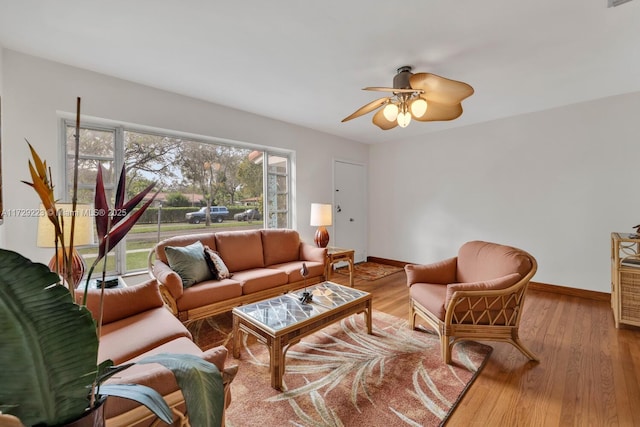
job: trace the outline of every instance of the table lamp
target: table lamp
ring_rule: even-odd
[[[310,225],[318,227],[316,231],[314,241],[317,246],[323,248],[327,246],[329,241],[329,234],[325,226],[332,226],[332,205],[328,204],[312,203],[311,208],[311,212]]]
[[[71,254],[72,262],[72,270],[73,286],[77,287],[81,280],[86,270],[86,265],[81,255],[77,251],[75,247],[89,245],[94,243],[93,220],[93,205],[82,205],[78,204],[76,207],[74,239],[74,247]],[[43,214],[39,217],[37,233],[37,247],[56,248],[55,235],[55,229],[52,223],[47,216]],[[72,208],[72,204],[62,203],[57,203],[56,206],[60,220],[64,225],[64,245],[66,250],[68,250],[71,232],[71,222],[73,213]],[[62,248],[58,242],[57,252],[53,256],[48,265],[51,270],[57,273],[65,280],[63,255]],[[44,206],[40,205],[41,212],[45,212]]]

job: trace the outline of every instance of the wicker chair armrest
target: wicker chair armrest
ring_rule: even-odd
[[[173,295],[168,288],[168,287],[162,284],[159,284],[159,288],[161,296],[164,302],[166,307],[172,312],[174,316],[178,316],[179,311],[177,305],[176,300]]]
[[[156,254],[155,247],[150,250],[150,251],[147,258],[147,272],[151,279],[157,279],[154,274],[153,270],[153,266],[156,259]]]
[[[468,323],[477,324],[505,325],[510,326],[517,325],[526,289],[530,278],[527,276],[506,287],[486,289],[473,289],[473,286],[467,289],[453,290],[450,295],[447,289],[447,299],[445,303],[445,325]],[[478,285],[476,282],[472,284],[455,284],[457,285]]]
[[[175,315],[178,316],[178,309],[176,300],[182,296],[183,290],[182,281],[178,274],[173,271],[167,264],[155,257],[155,249],[153,249],[149,252],[147,263],[148,273],[151,278],[156,280],[159,286],[159,290],[166,307]]]
[[[521,274],[515,273],[489,280],[465,283],[451,283],[447,285],[447,291],[444,305],[447,307],[454,294],[457,293],[464,292],[463,296],[470,297],[477,297],[502,295],[505,290],[519,283],[522,278]],[[489,291],[497,291],[498,293],[491,295]]]

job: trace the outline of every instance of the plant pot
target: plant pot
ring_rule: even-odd
[[[87,412],[79,418],[71,423],[65,424],[65,427],[104,427],[105,425],[104,409],[105,407],[106,398],[101,398],[97,405],[97,406]]]

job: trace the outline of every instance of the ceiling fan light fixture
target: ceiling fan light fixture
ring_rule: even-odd
[[[389,103],[384,107],[383,112],[384,118],[391,122],[395,121],[398,116],[399,110],[398,106],[393,103]]]
[[[462,113],[461,102],[475,92],[469,84],[428,73],[411,73],[412,66],[404,66],[397,69],[397,73],[393,80],[393,87],[380,87],[376,86],[364,87],[363,90],[388,93],[385,97],[379,98],[361,107],[341,121],[345,122],[373,111],[377,110],[372,119],[373,124],[383,130],[390,130],[397,126],[404,128],[408,126],[412,119],[422,122],[443,121],[457,119]]]
[[[410,107],[411,114],[416,118],[420,118],[421,117],[426,113],[428,106],[427,102],[425,99],[418,97],[411,102]]]
[[[406,112],[400,112],[397,117],[397,122],[400,127],[404,128],[408,126],[411,120],[411,115],[408,111]]]

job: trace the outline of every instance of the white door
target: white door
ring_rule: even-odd
[[[330,246],[353,249],[355,250],[355,262],[365,261],[367,256],[367,222],[366,171],[364,165],[337,160],[334,163],[334,234],[331,238]]]

